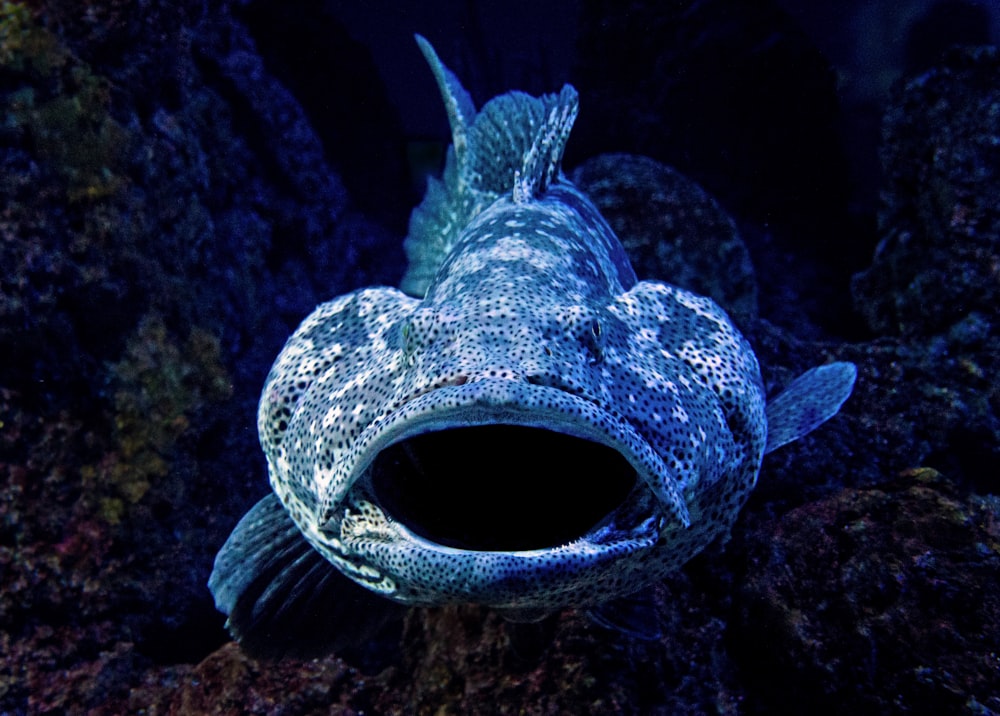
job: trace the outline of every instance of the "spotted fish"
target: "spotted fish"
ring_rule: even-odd
[[[851,392],[857,371],[851,363],[832,363],[807,372],[767,404],[754,351],[722,310],[711,300],[662,282],[638,281],[615,234],[592,203],[560,172],[561,157],[579,106],[574,88],[536,98],[515,91],[495,98],[477,112],[469,96],[423,38],[417,38],[444,98],[452,133],[443,179],[430,181],[424,200],[413,214],[406,244],[410,265],[401,290],[383,287],[359,290],[320,305],[292,335],[271,369],[260,401],[258,427],[274,494],[262,499],[240,522],[216,558],[209,586],[234,635],[252,652],[317,653],[361,638],[398,605],[480,603],[516,619],[531,619],[564,607],[595,609],[653,584],[729,530],[755,483],[764,454],[809,432],[835,414]]]

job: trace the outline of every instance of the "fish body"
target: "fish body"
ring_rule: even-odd
[[[463,87],[422,38],[417,38],[442,91],[453,134],[443,181],[432,180],[422,204],[414,212],[406,245],[411,264],[401,290],[383,287],[360,290],[321,305],[299,326],[275,362],[262,393],[257,423],[274,494],[263,500],[241,521],[217,558],[210,586],[235,635],[267,652],[265,633],[287,645],[297,637],[337,645],[372,613],[358,590],[345,600],[342,575],[369,591],[405,606],[479,602],[525,620],[565,607],[596,608],[655,583],[728,530],[753,487],[765,452],[803,435],[836,413],[854,385],[855,366],[839,362],[807,372],[768,406],[754,351],[715,302],[669,284],[637,279],[615,234],[592,203],[561,174],[560,161],[578,106],[574,89],[537,98],[515,92],[493,99],[477,113]],[[309,611],[324,613],[330,633],[318,628]]]

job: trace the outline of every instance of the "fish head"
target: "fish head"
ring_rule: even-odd
[[[495,379],[535,385],[557,387],[564,391],[607,403],[610,397],[601,367],[609,332],[614,332],[615,319],[606,310],[578,305],[561,305],[556,302],[501,293],[495,296],[477,295],[458,302],[420,307],[398,324],[398,337],[405,368],[405,377],[400,387],[400,404],[438,388]]]
[[[641,587],[688,558],[702,527],[690,528],[690,494],[741,462],[712,388],[697,380],[685,359],[663,352],[660,334],[648,322],[677,323],[676,312],[689,310],[671,296],[643,296],[653,290],[642,284],[610,302],[561,304],[540,292],[460,292],[450,300],[407,303],[405,310],[381,310],[379,326],[344,373],[308,391],[289,425],[299,448],[315,440],[314,461],[332,441],[347,446],[330,461],[331,479],[287,479],[311,490],[315,510],[297,521],[305,534],[352,578],[396,601],[413,604],[476,602],[502,608],[552,608],[605,600]],[[311,350],[323,353],[338,331],[327,330]],[[344,326],[350,321],[327,316],[325,323]]]

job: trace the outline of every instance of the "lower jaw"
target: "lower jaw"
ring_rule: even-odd
[[[642,565],[657,543],[659,518],[650,517],[629,529],[607,526],[597,528],[587,535],[559,546],[531,550],[505,551],[464,550],[427,540],[401,523],[388,520],[375,504],[363,501],[354,503],[365,516],[363,522],[348,517],[342,522],[341,541],[352,555],[386,577],[390,588],[383,595],[405,604],[431,606],[453,603],[476,603],[504,609],[547,609],[595,604],[625,592],[619,584],[626,574],[640,574]]]

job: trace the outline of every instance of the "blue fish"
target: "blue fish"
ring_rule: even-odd
[[[615,234],[589,199],[562,175],[561,160],[579,104],[573,87],[538,98],[514,91],[495,98],[477,112],[467,92],[422,37],[417,37],[446,105],[452,136],[442,180],[431,180],[423,202],[413,211],[406,245],[410,266],[400,289],[381,287],[358,290],[318,306],[292,335],[270,371],[260,400],[258,426],[273,491],[245,515],[217,556],[209,586],[233,634],[253,654],[318,653],[364,639],[400,605],[483,604],[524,622],[566,607],[599,611],[660,580],[730,529],[756,481],[764,454],[811,431],[836,413],[852,391],[857,369],[843,361],[811,369],[768,403],[753,350],[718,304],[665,282],[638,281]]]

